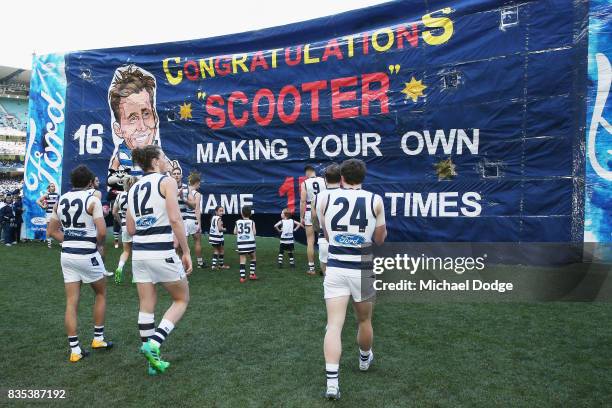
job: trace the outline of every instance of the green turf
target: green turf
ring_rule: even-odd
[[[106,336],[117,344],[111,352],[94,352],[92,357],[78,364],[69,364],[67,342],[63,327],[64,297],[58,247],[48,250],[44,244],[31,243],[8,249],[0,247],[0,343],[2,350],[0,381],[0,405],[6,404],[6,389],[65,389],[68,397],[59,406],[94,407],[158,406],[163,407],[233,407],[254,406],[305,407],[332,406],[321,398],[325,383],[322,347],[325,319],[321,277],[306,277],[302,268],[278,270],[275,265],[278,239],[258,238],[258,281],[240,284],[232,237],[227,237],[226,262],[233,267],[227,271],[195,270],[190,280],[191,300],[188,311],[162,348],[163,358],[173,363],[167,373],[153,378],[147,376],[145,361],[138,351],[140,343],[137,327],[138,304],[135,286],[129,283],[116,286],[109,277]],[[497,406],[554,407],[606,406],[612,399],[612,304],[576,303],[506,304],[442,304],[379,302],[374,316],[376,362],[369,373],[358,372],[355,320],[349,315],[343,335],[344,353],[339,374],[343,399],[335,405],[345,407],[416,406],[448,407]],[[89,346],[93,329],[91,315],[92,291],[83,287],[78,329],[81,342]],[[106,259],[107,269],[114,270],[120,251],[109,247]],[[158,323],[170,299],[161,289],[156,316]],[[297,265],[305,265],[304,247],[297,246]],[[50,406],[50,401],[28,401],[20,404]],[[206,245],[205,254],[210,258],[210,248]],[[132,277],[128,266],[127,281]]]

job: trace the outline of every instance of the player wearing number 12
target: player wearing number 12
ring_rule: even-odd
[[[87,356],[88,352],[80,347],[77,332],[77,314],[81,283],[89,283],[95,292],[94,315],[94,338],[91,345],[93,349],[111,349],[112,343],[104,340],[104,325],[106,306],[106,282],[104,277],[105,269],[102,260],[106,231],[101,202],[98,197],[90,194],[87,189],[91,187],[95,176],[86,166],[80,165],[73,170],[70,177],[73,189],[60,197],[51,214],[46,234],[62,243],[61,263],[65,286],[66,298],[65,326],[71,351],[69,361],[76,362]]]
[[[150,145],[143,148],[135,148],[132,153],[133,160],[145,172],[142,178],[132,186],[128,193],[128,206],[126,225],[129,234],[133,236],[132,255],[133,280],[137,285],[139,300],[138,324],[142,343],[140,350],[149,363],[148,372],[150,376],[165,372],[170,363],[161,360],[160,347],[185,313],[189,300],[189,290],[186,275],[192,272],[191,256],[178,203],[178,191],[176,181],[164,174],[169,170],[168,161],[159,146]],[[156,330],[154,315],[157,298],[155,285],[160,282],[172,297],[172,303],[165,313]],[[173,244],[173,233],[183,254],[179,260]]]

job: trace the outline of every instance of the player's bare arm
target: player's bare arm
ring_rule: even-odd
[[[131,213],[131,209],[130,208],[127,212],[126,217],[126,228],[128,233],[132,236],[136,235],[136,230],[135,221]]]
[[[43,209],[45,209],[45,204],[44,206],[43,202],[47,197],[46,193],[45,195],[40,196],[36,201],[37,205]]]
[[[382,245],[386,239],[387,233],[384,210],[384,206],[381,199],[377,202],[375,206],[374,213],[376,217],[376,223],[377,225],[374,231],[373,238],[374,242],[378,245]]]
[[[186,272],[189,275],[192,271],[192,265],[190,251],[186,238],[184,226],[180,212],[178,202],[178,191],[176,183],[174,179],[167,177],[161,182],[160,189],[161,194],[165,196],[166,209],[169,221],[175,236],[182,251],[182,262]]]
[[[295,232],[296,231],[302,227],[302,224],[294,220],[293,223],[294,221],[294,227],[293,231]]]
[[[64,236],[59,219],[56,214],[57,208],[57,203],[53,208],[53,212],[50,220],[47,226],[47,236],[49,236],[61,243],[63,242]]]
[[[282,221],[277,222],[274,226],[274,227],[279,233],[282,232],[282,228],[281,230],[280,225],[282,225]]]
[[[96,236],[97,244],[97,249],[101,256],[104,257],[104,247],[106,235],[106,224],[104,219],[102,207],[101,203],[97,197],[93,196],[94,197],[89,204],[86,210],[88,214],[92,215],[94,223],[96,227],[97,237]]]
[[[300,224],[304,224],[306,205],[306,199],[307,197],[305,184],[303,181],[300,186]]]

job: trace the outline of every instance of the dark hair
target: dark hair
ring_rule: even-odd
[[[189,185],[192,185],[201,181],[201,177],[199,173],[195,172],[191,172],[188,177],[188,181]]]
[[[241,211],[241,215],[244,217],[250,217],[252,213],[252,207],[248,205],[246,205],[242,207]]]
[[[132,150],[132,160],[142,168],[143,172],[152,168],[152,160],[159,157],[162,152],[161,148],[157,145],[148,145],[141,148],[136,148]]]
[[[348,184],[354,185],[361,184],[365,178],[366,172],[366,167],[365,163],[361,160],[357,159],[350,159],[343,162],[340,167],[341,176],[343,177],[345,182]]]
[[[307,171],[316,171],[313,165],[309,164],[308,164],[306,165],[305,165],[304,169],[305,173]]]
[[[326,182],[329,183],[335,184],[340,183],[341,179],[341,174],[340,167],[337,163],[333,163],[329,165],[326,168],[324,173]]]
[[[72,170],[70,177],[71,183],[74,188],[83,188],[88,186],[95,178],[95,174],[85,165],[81,164]]]
[[[223,206],[219,205],[218,204],[215,208],[214,212],[215,214],[217,213],[219,209],[223,208]]]
[[[115,118],[115,121],[120,122],[120,115],[119,106],[122,98],[126,98],[135,93],[139,93],[143,90],[148,92],[150,104],[156,117],[154,96],[156,84],[155,83],[155,78],[147,74],[142,69],[130,64],[127,68],[115,73],[109,92],[109,102]]]

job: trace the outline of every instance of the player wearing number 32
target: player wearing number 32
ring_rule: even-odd
[[[344,324],[348,300],[352,297],[358,323],[357,341],[360,349],[359,369],[366,372],[373,360],[372,346],[373,332],[371,321],[375,293],[372,266],[372,242],[381,245],[387,236],[383,202],[380,196],[360,188],[367,172],[364,161],[351,159],[342,163],[340,170],[342,188],[333,190],[322,196],[319,205],[323,210],[320,221],[329,244],[327,266],[324,282],[324,294],[327,312],[327,327],[324,342],[324,355],[326,363],[327,389],[325,394],[327,398],[338,399],[340,395],[338,381],[338,371],[341,352],[341,332]]]
[[[61,263],[65,286],[66,299],[65,326],[71,351],[69,361],[77,362],[88,355],[87,351],[80,348],[77,332],[77,312],[80,294],[81,282],[90,284],[95,293],[94,314],[94,337],[92,343],[92,349],[111,349],[112,343],[104,340],[104,323],[106,307],[106,282],[104,278],[105,268],[102,260],[106,231],[101,202],[98,197],[90,194],[88,190],[92,186],[95,176],[87,166],[81,165],[72,170],[70,178],[73,189],[60,197],[54,207],[47,228],[47,234],[62,243]]]
[[[128,193],[128,207],[126,225],[129,234],[133,236],[132,253],[132,268],[134,281],[137,285],[140,304],[138,323],[142,343],[141,352],[149,362],[148,370],[149,376],[164,372],[170,364],[160,358],[160,347],[186,311],[189,300],[189,289],[186,277],[192,270],[191,256],[178,203],[178,191],[176,181],[164,174],[169,170],[169,162],[158,145],[149,145],[143,148],[135,148],[131,154],[134,161],[144,172],[143,177],[131,187]],[[155,285],[160,282],[169,293],[173,301],[155,330],[154,313],[157,298]],[[183,254],[180,260],[174,248],[173,233]]]

